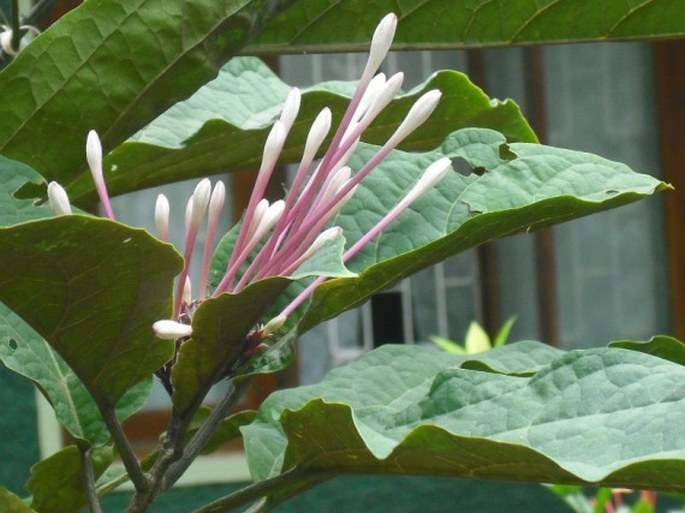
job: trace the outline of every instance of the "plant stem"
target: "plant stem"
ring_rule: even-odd
[[[162,489],[167,489],[175,483],[193,462],[199,454],[206,443],[215,431],[218,425],[226,416],[229,411],[243,395],[251,380],[247,380],[235,385],[232,381],[229,385],[229,389],[205,421],[185,447],[181,458],[170,466],[165,474]]]
[[[269,504],[266,499],[277,492],[281,494],[277,502],[281,502],[287,498],[315,485],[334,477],[334,473],[328,473],[313,469],[304,469],[293,468],[277,476],[253,484],[224,497],[218,499],[193,511],[192,513],[227,513],[242,505],[258,500],[248,511],[255,513],[268,509],[274,504]]]
[[[108,405],[100,408],[103,419],[108,428],[128,474],[137,492],[143,492],[148,489],[149,485],[148,479],[142,470],[135,454],[126,436],[113,408]]]
[[[12,32],[12,36],[10,45],[15,52],[19,49],[21,39],[23,35],[20,26],[20,22],[18,0],[11,0],[10,14],[11,18],[10,23]]]
[[[102,513],[102,511],[97,494],[95,484],[95,480],[92,462],[91,448],[85,449],[79,449],[84,489],[86,490],[86,494],[89,507],[91,513]]]

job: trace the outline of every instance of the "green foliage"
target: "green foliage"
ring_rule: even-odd
[[[486,351],[493,348],[499,347],[505,344],[516,317],[514,316],[508,319],[500,329],[496,335],[493,341],[481,325],[475,321],[471,322],[465,336],[463,345],[445,338],[437,336],[431,336],[429,339],[444,351],[456,354],[474,354]]]
[[[245,337],[259,320],[269,306],[281,293],[290,281],[284,278],[272,278],[255,283],[237,294],[223,294],[215,298],[208,299],[199,306],[193,317],[193,335],[182,346],[172,372],[172,377],[175,388],[173,396],[174,405],[181,412],[188,410],[201,392],[205,393],[215,383],[226,376],[230,370],[234,370],[244,357],[246,350],[253,349],[246,346],[251,342]]]
[[[81,468],[81,460],[78,447],[69,446],[31,467],[31,477],[26,485],[26,489],[32,494],[31,507],[40,513],[78,513],[86,503],[86,497],[83,485],[83,478]],[[92,457],[95,477],[100,476],[113,460],[113,452],[111,448],[102,448],[92,451]]]
[[[142,230],[134,229],[103,219],[75,215],[41,220],[0,229],[0,299],[26,322],[52,346],[73,370],[96,400],[111,406],[115,405],[128,389],[148,376],[172,356],[174,342],[155,340],[150,327],[157,319],[168,317],[171,307],[171,289],[173,277],[180,271],[180,256],[169,246],[161,243]]]
[[[349,165],[358,170],[396,128],[416,97],[429,88],[440,88],[444,96],[432,118],[364,181],[335,221],[345,232],[292,275],[255,282],[237,294],[224,294],[193,306],[192,337],[177,342],[155,339],[150,325],[170,315],[173,279],[183,267],[179,254],[143,231],[82,214],[51,219],[40,197],[47,180],[59,179],[81,206],[95,203],[94,185],[86,172],[83,147],[86,132],[93,127],[104,137],[106,178],[114,194],[204,174],[258,165],[266,134],[280,109],[289,88],[255,58],[229,59],[238,53],[365,46],[379,15],[399,6],[385,1],[260,0],[163,2],[159,0],[90,0],[53,25],[0,73],[3,112],[0,122],[0,242],[0,357],[6,366],[37,384],[77,443],[35,465],[26,489],[32,494],[31,506],[0,487],[0,510],[15,513],[77,513],[86,503],[85,476],[96,480],[99,494],[110,491],[128,476],[110,467],[114,450],[106,445],[112,433],[137,491],[131,513],[142,513],[159,492],[170,486],[196,455],[244,433],[251,471],[259,483],[230,500],[237,506],[264,496],[272,504],[338,473],[411,473],[660,488],[682,492],[685,467],[683,343],[665,336],[646,342],[619,341],[610,348],[565,353],[530,340],[473,355],[446,354],[419,347],[385,347],[329,375],[321,384],[274,393],[257,412],[199,408],[211,385],[228,376],[235,391],[256,374],[280,370],[292,362],[296,335],[368,299],[372,294],[425,267],[490,240],[583,216],[637,200],[669,187],[655,179],[593,155],[539,145],[516,104],[491,100],[461,73],[442,72],[393,101],[371,127]],[[619,2],[590,2],[580,11],[572,0],[537,3],[477,1],[467,9],[460,1],[410,1],[401,5],[398,46],[439,46],[683,35],[684,12],[674,0],[652,0],[633,7]],[[173,413],[159,449],[139,464],[116,429],[109,433],[100,414],[116,412],[120,420],[137,410],[148,395],[152,372],[171,367]],[[452,173],[345,266],[342,251],[361,238],[412,187],[428,164],[443,156],[466,161],[476,173]],[[280,162],[297,160],[312,119],[325,104],[338,122],[349,100],[352,83],[326,83],[308,89]],[[272,339],[259,328],[315,276],[332,276]],[[214,258],[213,269],[225,269],[236,231],[225,236]],[[488,336],[472,331],[467,352],[491,346]],[[510,326],[506,324],[492,345],[503,345]],[[92,476],[81,464],[92,454]]]
[[[101,445],[107,442],[110,436],[92,397],[75,373],[51,346],[27,324],[0,302],[0,358],[6,367],[30,379],[37,384],[52,406],[59,421],[73,437],[91,444]],[[152,377],[147,377],[124,394],[117,404],[117,415],[122,420],[139,410],[149,395],[152,384]]]
[[[254,58],[240,58],[232,60],[220,70],[219,76],[188,99],[175,105],[128,141],[117,148],[106,158],[105,168],[117,170],[107,176],[108,188],[113,195],[158,184],[225,171],[258,167],[265,138],[280,111],[290,88],[261,61]],[[408,137],[400,147],[409,150],[430,150],[439,145],[452,130],[465,127],[497,128],[511,141],[535,142],[536,138],[514,101],[491,100],[463,74],[453,71],[441,71],[413,90],[395,99],[363,134],[363,141],[380,145],[386,141],[402,120],[410,106],[421,93],[437,88],[443,92],[441,103],[420,131]],[[354,83],[329,82],[303,90],[302,106],[280,158],[282,163],[299,161],[307,134],[313,121],[322,108],[328,107],[332,110],[334,122],[339,122],[353,92]],[[77,202],[96,200],[91,177],[83,171],[70,186],[71,197]]]
[[[293,0],[196,0],[169,3],[162,0],[101,0],[84,3],[56,23],[16,58],[0,75],[0,95],[3,99],[3,114],[0,118],[0,151],[4,156],[22,161],[37,170],[47,179],[59,179],[66,187],[85,167],[83,142],[89,129],[97,129],[103,137],[105,148],[113,148],[176,102],[185,98],[217,74],[219,67],[231,58],[255,31],[259,30],[272,16],[289,5]],[[50,144],[58,137],[59,144]]]
[[[494,374],[462,368],[466,357],[436,352],[416,346],[384,346],[350,365],[333,371],[319,384],[274,393],[262,406],[254,424],[243,428],[251,471],[255,479],[264,480],[291,469],[339,473],[427,473],[474,477],[509,478],[547,482],[603,483],[608,486],[647,487],[683,491],[685,436],[680,428],[685,367],[641,352],[612,348],[547,354],[547,362],[543,366],[538,358],[529,359],[526,374],[519,365],[516,374]],[[529,347],[514,344],[501,349],[519,350],[521,364],[526,362]],[[647,421],[649,430],[635,430]]]
[[[35,510],[31,509],[23,500],[4,488],[0,486],[0,511],[7,513],[36,513]]]
[[[543,0],[536,2],[517,0],[494,3],[487,0],[474,0],[467,3],[450,0],[409,0],[399,4],[392,0],[376,0],[372,3],[362,0],[300,0],[273,21],[245,51],[252,53],[290,53],[303,51],[316,52],[334,47],[340,51],[366,49],[368,37],[378,20],[387,12],[396,11],[401,20],[395,40],[395,47],[408,49],[423,48],[427,49],[512,44],[668,37],[682,37],[685,33],[685,13],[679,0],[649,0],[641,2],[609,2],[598,0],[584,1],[581,6],[576,0]]]
[[[450,256],[496,238],[557,223],[624,204],[668,187],[652,177],[634,173],[627,166],[585,153],[536,144],[520,143],[507,144],[501,134],[487,129],[463,129],[451,134],[438,151],[422,154],[394,152],[361,183],[358,192],[345,207],[335,222],[341,226],[349,243],[357,241],[408,188],[427,165],[438,157],[463,158],[473,167],[487,170],[481,175],[471,174],[465,177],[454,172],[417,201],[370,246],[362,250],[347,266],[360,274],[356,277],[331,280],[318,287],[300,326],[302,332],[362,302],[372,295],[401,279]],[[375,149],[364,145],[350,162],[353,167],[369,158]]]

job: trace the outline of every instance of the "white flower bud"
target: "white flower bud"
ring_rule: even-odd
[[[279,120],[273,125],[265,143],[262,161],[259,174],[261,175],[268,170],[272,169],[275,165],[285,142],[286,132],[283,122]]]
[[[381,20],[374,33],[371,43],[369,57],[363,75],[372,74],[376,71],[384,59],[388,52],[392,43],[394,37],[397,24],[397,16],[393,13],[389,13]]]
[[[208,210],[210,218],[214,218],[214,217],[219,215],[219,213],[223,207],[225,199],[226,191],[224,183],[220,180],[216,182],[216,183],[212,192],[209,204]]]
[[[416,183],[405,197],[405,199],[408,204],[412,202],[442,180],[447,173],[452,169],[451,164],[451,160],[447,157],[443,157],[430,165]]]
[[[289,132],[296,118],[299,111],[301,98],[300,90],[295,87],[290,90],[285,102],[280,116],[280,120],[283,124],[286,133]]]
[[[170,207],[169,201],[164,194],[159,194],[157,198],[155,206],[154,219],[160,240],[164,241],[168,240],[169,227]]]
[[[189,277],[186,277],[183,289],[182,299],[183,303],[187,304],[188,306],[192,301],[192,288],[191,281]]]
[[[189,214],[187,221],[190,228],[197,230],[206,211],[210,199],[211,189],[211,183],[209,179],[205,178],[198,183],[189,201]]]
[[[264,336],[270,336],[281,328],[284,324],[287,318],[285,315],[280,315],[273,318],[269,321],[263,326],[261,331]]]
[[[341,227],[335,226],[322,231],[307,249],[283,274],[288,275],[293,272],[314,255],[323,245],[341,235],[343,231]]]
[[[102,146],[98,135],[95,130],[90,130],[87,136],[86,151],[86,155],[88,164],[97,186],[99,182],[104,182],[102,163]]]
[[[398,72],[391,77],[375,95],[370,104],[362,119],[362,123],[367,127],[390,102],[395,96],[399,90],[403,82],[404,76],[403,72]]]
[[[155,335],[159,338],[166,340],[174,340],[192,335],[192,329],[191,325],[181,323],[171,320],[160,320],[153,323],[152,329]]]
[[[434,110],[439,102],[442,94],[439,90],[431,90],[424,94],[416,101],[407,114],[405,118],[391,138],[393,140],[401,141],[428,119]]]
[[[355,113],[352,119],[356,121],[359,121],[367,110],[376,96],[386,83],[386,75],[383,73],[378,73],[369,83],[355,111]]]
[[[68,196],[65,190],[59,183],[53,181],[48,184],[47,192],[48,194],[48,203],[56,216],[71,214],[72,212]]]
[[[302,162],[311,162],[319,148],[323,142],[329,131],[331,126],[331,111],[327,106],[318,114],[310,129],[305,146],[302,158]]]

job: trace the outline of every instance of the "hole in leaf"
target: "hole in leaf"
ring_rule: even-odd
[[[451,159],[452,166],[455,171],[464,176],[468,176],[473,172],[478,172],[474,170],[466,160],[460,157],[456,157]]]
[[[500,145],[498,150],[499,158],[506,161],[510,161],[516,159],[517,155],[511,150],[508,144],[504,143]]]
[[[8,339],[8,344],[11,350],[15,351],[18,347],[18,345],[17,341],[11,338]]]
[[[18,199],[28,199],[41,198],[41,203],[46,201],[47,195],[47,184],[43,183],[42,184],[38,184],[30,182],[27,182],[14,192],[14,197]]]

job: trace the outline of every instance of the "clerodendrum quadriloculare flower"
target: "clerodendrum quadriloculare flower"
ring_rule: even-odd
[[[323,108],[312,124],[292,184],[284,199],[270,203],[264,195],[289,131],[299,111],[300,91],[293,88],[285,101],[280,117],[273,126],[265,143],[262,161],[224,275],[214,290],[209,293],[207,278],[216,229],[225,196],[225,185],[219,180],[212,186],[207,178],[197,185],[186,206],[184,251],[185,265],[176,285],[172,318],[154,323],[153,328],[159,338],[176,339],[192,335],[190,324],[194,308],[206,298],[227,292],[236,293],[255,281],[272,276],[289,276],[329,240],[341,234],[342,228],[329,224],[354,194],[360,182],[404,139],[429,117],[439,102],[441,94],[437,89],[427,92],[415,102],[398,128],[367,162],[353,173],[347,163],[365,130],[394,97],[402,86],[403,74],[398,73],[388,78],[377,70],[391,46],[397,22],[395,14],[388,14],[379,24],[374,34],[367,63],[349,105],[322,158],[316,163],[315,158],[331,128],[331,111]],[[392,222],[418,197],[442,179],[451,167],[450,159],[442,158],[431,165],[406,195],[372,228],[343,253],[343,259],[346,263]],[[102,172],[102,152],[97,133],[90,131],[87,142],[87,158],[105,214],[114,219]],[[194,300],[188,277],[194,245],[206,214],[208,218],[199,286]],[[264,334],[275,331],[326,277],[315,280],[274,319],[261,329]],[[170,205],[165,196],[159,195],[155,208],[155,221],[160,239],[168,241]],[[59,187],[51,184],[48,190],[51,204],[57,213],[67,213],[68,201]]]

